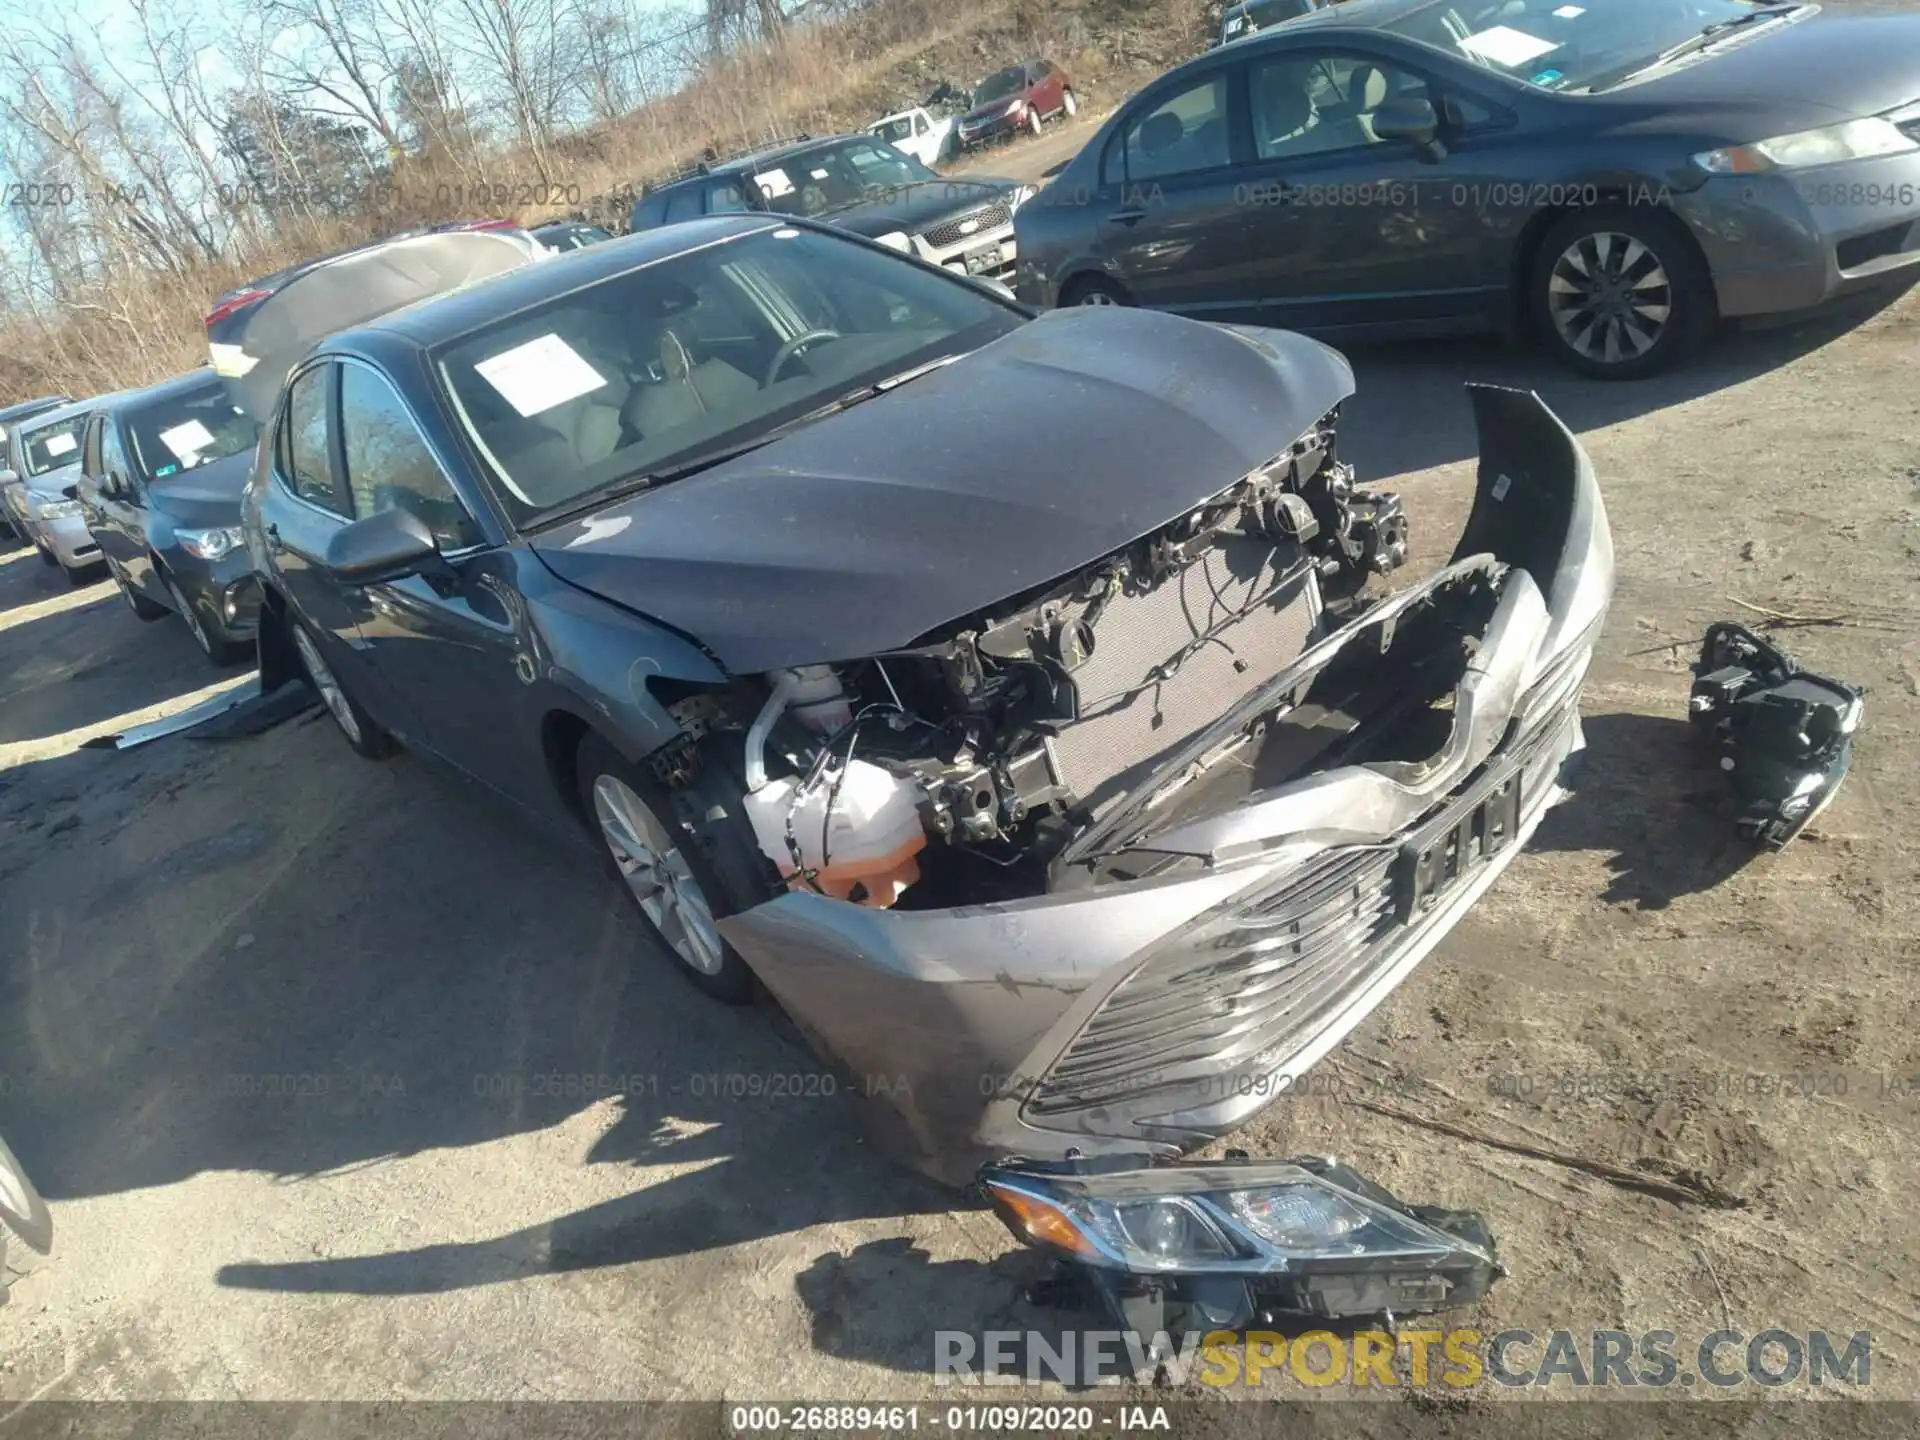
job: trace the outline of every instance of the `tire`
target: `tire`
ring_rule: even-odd
[[[58,567],[60,563],[55,555],[40,542],[35,540],[35,547],[43,564],[49,567]]]
[[[17,1236],[33,1250],[44,1256],[50,1251],[53,1237],[51,1217],[47,1206],[4,1141],[0,1141],[0,1224]]]
[[[1077,101],[1072,89],[1067,89],[1063,91],[1062,104],[1062,113],[1066,118],[1071,119],[1077,114]]]
[[[1604,379],[1638,379],[1663,371],[1697,349],[1710,332],[1717,314],[1710,276],[1690,236],[1679,222],[1650,207],[1608,206],[1574,212],[1554,223],[1542,237],[1529,271],[1528,307],[1543,345],[1563,364],[1583,374]]]
[[[1067,282],[1061,293],[1060,306],[1105,305],[1128,306],[1134,303],[1130,295],[1116,282],[1097,274],[1076,276]]]
[[[219,667],[231,666],[247,656],[253,647],[216,637],[189,598],[181,590],[171,575],[161,571],[162,580],[173,603],[174,613],[178,614],[189,630],[196,643],[210,662]]]
[[[69,585],[75,589],[84,588],[96,583],[104,577],[103,566],[97,564],[77,567],[62,567]]]
[[[170,613],[166,606],[160,604],[143,595],[128,582],[118,565],[109,561],[109,570],[123,598],[136,617],[146,622],[152,622],[164,618]]]
[[[289,620],[294,649],[309,683],[315,690],[351,749],[365,758],[379,760],[395,754],[400,748],[393,736],[376,722],[344,689],[320,653],[317,643],[305,626]]]
[[[1037,108],[1030,105],[1028,109],[1026,127],[1032,136],[1037,137],[1041,135],[1043,130],[1043,120]]]
[[[751,1002],[756,988],[751,968],[719,934],[712,922],[751,907],[771,893],[770,868],[759,854],[739,802],[745,790],[732,768],[710,749],[701,755],[701,769],[691,784],[667,788],[646,768],[630,764],[600,737],[591,733],[582,740],[575,760],[581,814],[598,844],[609,873],[681,975],[712,998],[733,1006]]]

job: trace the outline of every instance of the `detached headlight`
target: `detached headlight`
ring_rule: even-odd
[[[215,561],[244,545],[243,531],[238,527],[220,527],[200,530],[177,530],[175,535],[187,552],[203,560]]]
[[[1920,145],[1887,119],[1875,117],[1852,120],[1840,124],[1790,134],[1758,142],[1701,152],[1691,157],[1695,164],[1712,174],[1748,174],[1780,169],[1796,169],[1915,151]]]
[[[49,501],[40,502],[37,507],[39,517],[44,520],[62,519],[80,515],[82,506],[78,500],[62,498]]]
[[[1194,1306],[1204,1324],[1235,1328],[1269,1312],[1338,1317],[1441,1310],[1478,1300],[1501,1271],[1486,1224],[1475,1214],[1408,1206],[1355,1171],[1330,1160],[1194,1162],[1140,1166],[1133,1161],[990,1165],[981,1173],[980,1185],[1016,1239],[1091,1269],[1102,1291],[1133,1328],[1166,1320],[1164,1313],[1143,1314],[1138,1303],[1144,1295],[1163,1311],[1167,1304]]]

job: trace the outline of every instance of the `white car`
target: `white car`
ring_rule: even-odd
[[[956,121],[951,115],[935,120],[922,106],[885,117],[869,125],[868,132],[930,166],[942,160],[953,147]]]

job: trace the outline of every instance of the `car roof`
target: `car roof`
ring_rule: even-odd
[[[397,341],[403,346],[431,348],[511,315],[579,289],[723,239],[779,228],[794,223],[790,217],[753,213],[702,218],[644,230],[513,269],[443,295],[426,298],[327,339],[327,348],[388,350]]]
[[[801,155],[815,152],[849,140],[871,141],[872,136],[864,132],[815,137],[708,165],[708,176],[730,176],[756,171],[772,164]]]
[[[89,407],[93,411],[116,412],[129,407],[172,398],[177,395],[204,388],[211,383],[219,383],[220,378],[209,365],[176,375],[148,386],[128,389],[101,398]]]
[[[114,397],[107,395],[69,404],[33,415],[19,423],[15,428],[14,434],[22,436],[38,433],[41,429],[50,427],[88,416],[100,407],[101,402]]]
[[[44,396],[34,399],[17,403],[0,409],[0,424],[63,405],[72,403],[69,396]]]

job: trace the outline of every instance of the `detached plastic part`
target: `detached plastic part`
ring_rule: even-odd
[[[1742,807],[1736,824],[1740,834],[1758,845],[1777,850],[1793,839],[1829,802],[1849,770],[1852,740],[1863,714],[1864,690],[1805,670],[1781,650],[1742,625],[1718,621],[1707,629],[1689,701],[1689,719],[1711,737],[1719,752],[1720,768],[1729,774]]]
[[[1435,1313],[1478,1303],[1504,1273],[1490,1229],[1479,1213],[1408,1204],[1348,1166],[1329,1158],[1255,1160],[1231,1151],[1225,1160],[1152,1163],[1144,1157],[1121,1156],[1044,1164],[1011,1160],[982,1168],[980,1186],[1016,1238],[1055,1257],[1061,1270],[1029,1297],[1040,1303],[1065,1303],[1076,1294],[1095,1298],[1118,1324],[1146,1339],[1198,1330],[1233,1330],[1298,1321],[1378,1321],[1391,1330],[1397,1316]],[[1182,1205],[1219,1244],[1181,1258],[1127,1260],[1098,1241],[1104,1214],[1149,1211],[1158,1205]],[[1275,1195],[1323,1202],[1294,1208],[1264,1239],[1228,1218],[1236,1214],[1244,1221]]]

